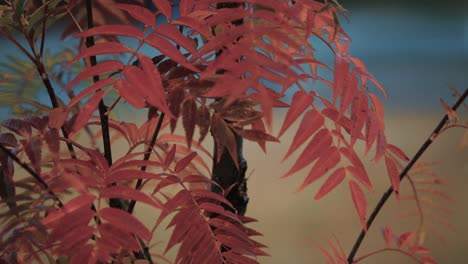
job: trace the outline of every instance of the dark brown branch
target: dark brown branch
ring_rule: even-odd
[[[48,185],[33,169],[23,162],[7,148],[2,144],[0,144],[0,149],[21,167],[31,175],[42,187],[44,189],[50,194],[53,199],[57,201],[59,207],[63,207],[63,204],[56,194],[51,190],[50,189]]]
[[[109,122],[107,112],[108,108],[104,103],[103,98],[99,103],[99,111],[101,123],[102,134],[104,149],[104,155],[110,167],[112,164],[112,154],[110,141]],[[91,0],[87,0],[86,3],[87,17],[88,29],[93,28],[94,26],[93,17],[92,2]],[[94,36],[90,36],[86,38],[86,45],[88,48],[94,45]],[[97,65],[96,56],[90,56],[90,62],[91,66]],[[99,82],[99,76],[93,76],[93,82]]]
[[[443,128],[449,119],[448,115],[446,114],[439,123],[433,131],[407,165],[401,172],[399,176],[401,181],[407,174],[422,155],[433,142],[439,133]],[[389,187],[389,188],[383,195],[374,209],[366,223],[367,229],[368,231],[372,224],[378,214],[383,207],[386,202],[393,192],[393,187]],[[353,263],[356,254],[367,232],[363,229],[359,235],[348,257],[348,263]],[[458,108],[464,101],[468,95],[468,89],[466,89],[464,93],[459,97],[456,103],[452,106],[452,110],[456,111]]]

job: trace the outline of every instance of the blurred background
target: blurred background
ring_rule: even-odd
[[[389,97],[384,103],[386,110],[387,134],[389,141],[401,147],[409,156],[413,155],[435,127],[445,113],[438,99],[442,98],[450,105],[456,100],[448,86],[452,85],[462,92],[468,87],[468,1],[398,0],[381,0],[377,1],[354,0],[340,2],[348,11],[349,22],[343,19],[342,24],[348,34],[352,38],[351,55],[358,57],[365,63],[369,71],[387,90]],[[264,155],[256,144],[246,143],[245,154],[249,164],[249,188],[250,202],[247,215],[260,220],[252,226],[265,235],[259,240],[269,246],[267,251],[272,257],[261,259],[261,263],[327,263],[312,241],[327,246],[325,238],[331,239],[334,235],[342,242],[345,252],[349,251],[360,230],[360,225],[347,188],[343,185],[321,201],[314,201],[313,197],[323,180],[299,193],[294,192],[309,171],[305,170],[286,179],[279,178],[291,165],[292,159],[282,164],[280,162],[293,135],[288,133],[282,137],[282,144],[268,144],[268,155]],[[463,133],[461,129],[454,129],[442,134],[422,157],[424,161],[442,161],[434,169],[448,183],[445,190],[454,200],[443,202],[452,210],[444,213],[451,221],[450,227],[437,221],[428,215],[425,223],[432,226],[435,231],[428,231],[426,238],[428,246],[439,263],[468,263],[468,227],[465,223],[468,218],[468,152],[459,148]],[[412,230],[417,226],[417,218],[400,218],[399,212],[415,207],[411,201],[404,201],[398,204],[393,196],[372,227],[358,255],[384,246],[380,228],[388,223],[397,233]],[[383,164],[372,164],[370,155],[365,157],[371,178],[375,186],[375,191],[369,194],[369,211],[374,206],[389,184]],[[391,252],[371,257],[359,263],[414,263],[410,258]],[[20,58],[19,51],[4,38],[0,38],[0,68],[11,62],[10,54]],[[76,41],[70,38],[61,41],[59,33],[54,33],[47,43],[52,55],[70,45],[75,45]],[[0,120],[8,118],[11,111],[0,104]],[[278,111],[275,126],[277,132],[284,114]],[[46,100],[45,94],[29,95]],[[323,53],[324,59],[331,59],[330,54]],[[467,116],[465,111],[460,113],[463,120]],[[19,82],[17,89],[26,89]],[[152,216],[147,216],[148,223],[152,223]]]

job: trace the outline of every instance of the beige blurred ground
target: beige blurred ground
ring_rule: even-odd
[[[326,263],[325,259],[311,241],[326,245],[324,238],[332,238],[333,234],[340,240],[347,254],[361,229],[346,183],[320,201],[314,201],[313,197],[324,179],[314,184],[300,193],[295,192],[308,171],[308,168],[286,179],[280,179],[281,175],[289,169],[294,158],[282,164],[280,162],[293,136],[290,132],[282,137],[281,144],[269,144],[266,156],[255,143],[247,142],[245,148],[245,155],[249,164],[248,174],[252,173],[248,183],[250,200],[247,215],[256,218],[260,222],[250,225],[265,235],[257,240],[269,246],[267,250],[271,257],[261,258],[259,262],[269,264],[294,263]],[[452,196],[454,201],[445,203],[455,212],[449,218],[456,228],[454,232],[427,217],[425,221],[438,225],[437,230],[446,238],[442,241],[431,234],[427,234],[426,243],[439,263],[468,263],[468,227],[465,223],[468,218],[468,161],[467,150],[459,151],[458,146],[461,140],[463,130],[455,129],[442,134],[421,158],[425,161],[444,161],[434,169],[447,181],[446,191]],[[421,114],[387,116],[387,135],[390,142],[399,145],[410,157],[414,154],[440,120],[442,114]],[[398,233],[414,229],[417,225],[416,218],[399,218],[396,214],[404,209],[413,208],[413,202],[403,201],[398,205],[393,195],[370,230],[357,256],[384,246],[380,229],[387,223]],[[375,188],[374,193],[368,193],[368,206],[372,208],[389,185],[386,172],[382,166],[367,162],[370,176]],[[369,258],[359,263],[415,263],[409,258],[393,252],[387,252]],[[140,211],[148,224],[154,223],[154,217],[147,214],[148,210]],[[277,131],[283,114],[277,114],[275,126]],[[154,241],[166,239],[166,235],[157,233]],[[363,159],[370,161],[372,155]],[[206,148],[211,149],[210,141]]]

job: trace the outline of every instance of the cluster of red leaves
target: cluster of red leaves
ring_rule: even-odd
[[[421,245],[416,241],[415,242],[416,234],[413,232],[405,232],[400,234],[397,237],[388,225],[383,229],[383,234],[387,248],[382,249],[378,251],[388,250],[399,251],[415,259],[418,263],[425,264],[433,264],[438,263],[429,255],[429,250]]]
[[[60,140],[52,119],[46,118],[12,119],[3,122],[1,126],[12,131],[0,134],[1,144],[25,152],[34,168],[36,175],[44,181],[49,192],[55,195],[70,191],[76,193],[75,197],[58,208],[53,205],[45,205],[46,197],[41,198],[42,209],[30,210],[29,214],[37,215],[42,211],[46,217],[20,227],[15,216],[1,232],[11,251],[22,252],[22,257],[26,262],[32,258],[40,261],[41,251],[57,256],[63,255],[71,257],[70,263],[82,263],[107,262],[121,255],[121,252],[138,251],[141,247],[138,238],[146,242],[151,241],[155,228],[171,214],[172,220],[168,227],[175,226],[166,251],[176,245],[181,244],[176,262],[184,263],[193,256],[214,258],[212,263],[218,263],[224,259],[232,263],[257,263],[250,256],[267,255],[258,248],[263,246],[249,237],[261,234],[243,225],[254,219],[242,218],[225,209],[222,205],[232,206],[222,195],[213,193],[205,186],[213,183],[208,178],[194,174],[181,178],[180,176],[193,172],[189,167],[198,156],[195,151],[177,159],[186,147],[181,144],[182,151],[176,152],[176,145],[166,149],[166,153],[158,156],[158,161],[146,161],[139,159],[144,153],[131,153],[117,160],[110,166],[100,152],[72,143],[81,150],[77,153],[81,159],[61,158],[59,147]],[[105,201],[112,198],[131,200],[149,205],[162,212],[152,231],[131,214],[126,211],[109,207]],[[10,189],[1,192],[2,199],[13,202],[8,204],[13,212],[28,215],[17,207],[14,183],[10,173],[1,178],[5,184],[1,187]],[[157,183],[151,195],[128,186],[129,182],[141,179]],[[177,184],[182,189],[172,197],[163,194],[164,188]],[[2,157],[2,173],[12,169],[11,161]],[[46,141],[51,155],[43,155],[41,142]],[[46,172],[40,169],[45,164],[51,164],[52,168]],[[168,140],[178,139],[169,135]],[[149,171],[141,171],[143,165]],[[3,168],[4,160],[8,166]],[[46,239],[36,240],[38,236]],[[216,213],[218,217],[209,217]],[[17,135],[23,139],[17,140]],[[42,234],[48,232],[47,237]],[[38,248],[33,250],[31,246]]]
[[[303,116],[283,160],[288,159],[304,145],[301,153],[284,178],[312,166],[298,190],[303,189],[322,178],[327,177],[314,198],[321,199],[344,182],[348,183],[352,199],[362,225],[366,229],[367,206],[365,190],[373,192],[373,186],[359,155],[355,150],[356,144],[363,144],[366,156],[375,146],[374,162],[384,159],[392,187],[398,198],[400,179],[399,161],[409,161],[398,147],[388,143],[385,135],[384,112],[380,99],[367,85],[372,82],[385,96],[385,91],[360,60],[349,55],[349,38],[338,23],[338,14],[344,10],[336,1],[297,0],[293,1],[272,0],[230,1],[243,4],[236,8],[218,8],[226,0],[179,0],[180,17],[173,17],[171,0],[153,0],[156,12],[144,7],[140,2],[117,4],[113,1],[97,1],[98,9],[111,14],[119,21],[129,22],[130,17],[143,26],[127,23],[112,25],[106,16],[97,13],[96,26],[74,35],[82,40],[90,37],[102,39],[98,44],[81,50],[69,64],[95,56],[118,55],[88,67],[67,84],[65,89],[71,89],[83,81],[99,75],[101,79],[80,92],[66,106],[53,109],[48,117],[38,117],[25,120],[13,119],[1,124],[11,132],[0,134],[0,143],[11,149],[13,154],[25,153],[33,169],[32,173],[49,196],[40,198],[41,206],[52,196],[54,203],[31,212],[35,217],[17,233],[11,231],[20,225],[14,221],[1,236],[13,233],[14,247],[26,239],[34,246],[23,250],[38,260],[39,253],[70,256],[72,263],[119,261],[123,253],[130,254],[150,242],[156,229],[166,217],[170,219],[169,227],[174,229],[165,251],[180,245],[175,263],[257,263],[256,257],[265,255],[260,244],[250,237],[260,234],[244,225],[254,219],[239,217],[224,195],[210,192],[211,181],[206,177],[211,170],[193,149],[209,154],[200,144],[210,131],[215,140],[219,160],[225,148],[237,162],[236,134],[259,144],[265,152],[267,140],[275,142]],[[109,91],[116,91],[121,99],[136,109],[148,108],[148,119],[143,126],[110,120],[109,127],[116,132],[112,140],[123,138],[129,145],[128,153],[112,164],[99,152],[76,143],[72,138],[86,126],[101,125],[100,120],[92,116]],[[110,207],[105,201],[116,198],[148,204],[161,212],[152,231],[129,212]],[[0,155],[2,183],[1,194],[13,213],[19,213],[11,158]],[[309,38],[320,38],[335,56],[333,69],[314,58],[314,49]],[[146,153],[135,152],[138,146],[149,143],[157,122],[166,116],[161,129],[169,127],[171,134],[161,134],[149,151],[156,156],[149,160],[140,158]],[[398,249],[407,253],[425,255],[424,248],[412,245],[412,232],[399,236]],[[272,136],[273,108],[288,108],[287,113],[277,136]],[[320,81],[332,90],[332,98],[326,98],[310,88],[309,80]],[[77,147],[77,158],[62,158],[60,140]],[[329,243],[339,263],[347,261],[343,251]],[[318,75],[317,67],[333,72],[333,80],[327,80]],[[121,36],[138,41],[137,47],[130,47],[118,41]],[[63,205],[59,196],[71,190],[75,197]],[[182,122],[184,137],[173,135],[179,118]],[[140,52],[143,45],[152,48],[157,55],[152,57]],[[80,111],[71,118],[69,112],[88,97]],[[79,10],[80,1],[70,1],[67,11]],[[142,190],[149,182],[157,184],[150,195]],[[45,240],[31,240],[34,234],[49,232]],[[70,132],[70,138],[60,138],[58,128]],[[42,152],[44,141],[51,155],[45,159]],[[334,257],[319,246],[331,263],[336,263]],[[282,101],[286,94],[293,94],[290,105]],[[418,261],[431,264],[431,258],[423,255]],[[177,192],[164,192],[168,186],[176,186]],[[144,183],[138,188],[128,187],[135,181]],[[200,135],[196,143],[193,138],[197,129]],[[120,60],[119,55],[127,55],[130,59]],[[161,16],[167,23],[156,23]],[[79,15],[80,25],[85,17]],[[240,19],[243,23],[234,25]]]
[[[219,155],[225,147],[236,161],[237,156],[233,132],[257,142],[264,148],[265,141],[278,141],[266,131],[271,129],[273,107],[289,107],[279,99],[296,87],[301,88],[294,95],[280,132],[279,137],[305,112],[302,121],[285,158],[289,156],[310,139],[309,143],[285,177],[314,163],[300,190],[331,172],[315,197],[319,200],[347,179],[354,204],[364,228],[366,228],[367,202],[361,184],[372,192],[372,184],[354,146],[357,141],[363,141],[367,152],[376,144],[375,162],[384,157],[392,185],[397,194],[399,190],[399,176],[394,155],[403,159],[407,159],[403,152],[387,142],[384,131],[383,110],[380,99],[367,88],[367,80],[374,82],[381,91],[385,92],[378,82],[369,74],[361,61],[349,55],[349,38],[338,25],[333,22],[339,11],[339,6],[311,1],[298,1],[292,6],[282,1],[265,1],[257,0],[235,10],[214,8],[220,1],[181,1],[181,16],[174,19],[166,1],[154,1],[159,11],[155,13],[136,5],[118,5],[116,6],[144,25],[143,29],[128,25],[106,25],[95,27],[77,35],[82,38],[101,36],[124,36],[136,39],[139,43],[136,50],[117,42],[105,42],[83,50],[74,60],[100,55],[130,53],[138,61],[126,65],[118,60],[105,61],[83,71],[66,87],[70,88],[90,77],[118,71],[118,77],[111,76],[100,80],[82,92],[70,103],[69,107],[88,95],[92,95],[78,116],[72,133],[84,126],[106,92],[101,89],[110,84],[124,100],[136,108],[153,107],[171,117],[171,130],[175,128],[177,120],[181,116],[189,148],[197,125],[201,132],[200,141],[204,138],[209,128],[216,139]],[[312,58],[313,50],[308,38],[317,36],[324,41],[335,55],[333,82],[316,75],[316,67],[331,69]],[[333,98],[329,100],[312,91],[306,93],[301,83],[310,79],[319,80],[333,89]],[[151,59],[138,51],[145,44],[155,49],[162,54]],[[159,14],[165,16],[169,23],[157,26],[155,17]],[[265,81],[280,85],[281,91],[276,91],[265,85]],[[244,24],[233,26],[232,21],[243,19]],[[208,103],[210,98],[222,98],[221,102]],[[316,103],[317,98],[326,106],[320,110]],[[326,126],[325,119],[331,120],[334,128]],[[311,73],[304,70],[306,65],[311,66]],[[254,109],[255,104],[261,107],[260,113]],[[199,47],[198,41],[201,37],[204,44]],[[251,130],[243,129],[250,124]]]

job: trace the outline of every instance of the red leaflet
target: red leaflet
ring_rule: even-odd
[[[85,38],[87,37],[101,35],[108,35],[125,36],[137,38],[137,39],[142,40],[144,35],[142,31],[141,31],[137,28],[133,26],[127,25],[104,25],[100,26],[94,27],[85,31],[81,33],[76,34],[75,37]]]
[[[390,227],[387,224],[383,230],[382,230],[385,242],[387,247],[389,247],[393,244],[394,238],[394,234]]]
[[[306,178],[297,191],[300,191],[320,178],[324,176],[327,172],[333,168],[339,163],[340,159],[340,155],[337,148],[333,146],[322,152],[321,151],[320,157],[313,167],[310,171]]]
[[[250,129],[236,129],[236,133],[244,138],[248,140],[254,141],[259,143],[267,141],[279,142],[279,140],[273,136],[265,132],[265,131],[254,129],[248,130]]]
[[[419,263],[426,264],[438,264],[438,262],[431,257],[429,256],[426,256],[422,257],[419,261],[421,262]]]
[[[116,4],[117,7],[129,13],[130,16],[142,23],[146,26],[154,26],[156,19],[154,14],[149,10],[141,6],[136,5],[122,4]]]
[[[330,264],[336,264],[336,261],[335,260],[329,252],[324,248],[320,245],[314,242],[313,242],[316,247],[325,255],[327,259],[327,263]]]
[[[70,237],[69,234],[71,232],[75,229],[82,227],[90,228],[88,224],[95,214],[95,213],[91,208],[83,207],[73,212],[67,213],[60,220],[60,221],[53,225],[52,230],[49,234],[48,239],[52,241],[62,240],[63,243],[75,243],[80,240],[78,240],[74,237]],[[85,237],[88,239],[91,238],[91,235],[94,230],[92,227],[90,231]],[[65,239],[68,237],[70,239]]]
[[[259,92],[250,94],[250,97],[260,104],[263,111],[264,119],[266,123],[268,130],[271,131],[272,129],[272,124],[273,120],[272,113],[272,109],[276,100],[274,96],[268,91],[272,91],[266,87],[262,84],[258,82],[254,82],[254,88]]]
[[[353,98],[359,93],[358,86],[358,81],[357,77],[353,74],[348,74],[349,78],[345,85],[341,91],[340,106],[340,113],[344,113],[348,108]]]
[[[152,0],[152,1],[159,11],[169,20],[171,19],[172,13],[172,9],[171,2],[167,0]]]
[[[73,255],[70,261],[70,264],[77,264],[88,263],[92,263],[96,261],[94,256],[92,255],[94,247],[94,245],[90,244],[86,244],[86,245],[77,251],[75,255]]]
[[[107,92],[108,91],[99,90],[89,99],[81,110],[78,114],[78,115],[72,129],[72,134],[75,133],[85,125],[88,121],[93,112],[96,110],[100,101],[104,96]]]
[[[100,79],[99,81],[94,83],[74,97],[72,99],[70,102],[67,106],[68,109],[71,109],[73,107],[80,101],[87,96],[95,91],[100,89],[115,82],[115,79],[111,78]],[[49,128],[51,122],[55,122],[54,119],[56,119],[51,117],[53,116],[51,116],[49,120]],[[61,127],[56,127],[59,128]],[[52,115],[52,111],[51,114]]]
[[[142,108],[146,106],[146,104],[143,98],[139,93],[131,92],[133,87],[131,86],[129,82],[122,79],[118,79],[114,84],[114,88],[118,91],[119,95],[130,104],[136,108]]]
[[[392,144],[387,144],[386,146],[386,150],[391,152],[401,159],[401,160],[405,161],[409,161],[409,159],[403,151],[404,150],[402,150],[396,146]]]
[[[282,126],[278,135],[278,139],[284,133],[299,116],[300,115],[305,111],[305,109],[311,105],[313,101],[313,97],[303,91],[297,91],[293,96],[290,108],[289,108]]]
[[[152,236],[151,232],[147,229],[145,225],[132,215],[125,211],[119,209],[113,208],[105,208],[100,210],[99,211],[99,216],[104,220],[108,221],[108,223],[126,232],[134,234],[138,237],[146,241],[150,241]]]
[[[398,237],[397,242],[397,246],[400,248],[405,247],[412,243],[415,237],[415,233],[413,232],[405,232]]]
[[[384,110],[382,104],[380,100],[375,94],[369,92],[366,94],[368,94],[371,100],[375,110],[376,114],[378,118],[381,129],[384,129]]]
[[[97,243],[99,248],[99,242],[103,242],[103,245],[114,245],[116,250],[120,247],[127,248],[135,251],[139,249],[139,245],[137,241],[133,236],[128,233],[121,230],[112,225],[107,223],[103,223],[98,226],[99,232],[101,236]]]
[[[399,171],[397,166],[395,162],[392,157],[386,156],[385,157],[385,161],[389,178],[396,195],[397,199],[399,199],[399,192],[400,180]]]
[[[293,139],[293,141],[282,161],[284,161],[318,130],[320,127],[324,125],[324,119],[322,115],[315,109],[311,109],[305,113]]]
[[[340,250],[338,250],[336,246],[333,243],[333,242],[328,239],[326,239],[327,243],[330,247],[331,248],[336,259],[342,261],[346,260],[346,254],[344,253],[340,243],[339,242],[335,236],[335,240],[337,240]]]
[[[17,146],[18,142],[15,136],[11,133],[9,132],[5,132],[7,133],[0,133],[0,144],[5,145],[3,146],[15,147]]]
[[[240,224],[242,224],[236,214],[233,213],[227,210],[225,210],[223,206],[208,202],[204,202],[200,204],[199,203],[199,207],[203,209],[208,212],[218,214],[226,217]]]
[[[182,144],[186,144],[186,138],[183,136],[176,135],[172,134],[164,134],[159,137],[160,142],[176,142]],[[201,145],[196,142],[192,142],[192,145],[198,150],[205,154],[209,157],[212,158],[212,156],[210,152],[205,148]]]
[[[259,130],[265,132],[266,132],[266,129],[263,120],[260,118],[258,118],[253,121],[251,125],[252,127],[252,129]],[[257,143],[259,144],[265,154],[266,152],[266,141],[258,141]]]
[[[356,97],[354,98],[351,109],[351,115],[352,127],[350,132],[351,140],[351,145],[353,146],[361,134],[362,129],[364,125],[367,120],[368,112],[368,101],[366,96],[362,93],[361,93]]]
[[[41,167],[42,147],[42,143],[43,143],[42,139],[38,136],[34,136],[28,140],[21,140],[21,142],[28,157],[31,162],[36,173],[40,175],[41,173]]]
[[[156,107],[161,111],[165,112],[170,118],[174,118],[167,104],[166,95],[165,91],[163,86],[161,77],[157,67],[153,64],[152,60],[148,57],[143,55],[139,55],[138,57],[145,75],[145,88],[143,88],[143,95],[150,104]]]
[[[216,113],[212,118],[211,131],[215,139],[217,150],[217,155],[216,159],[219,163],[222,154],[225,147],[235,162],[237,168],[238,166],[237,151],[235,137],[232,131],[227,125],[224,120],[219,117]]]
[[[146,43],[160,51],[160,52],[188,69],[192,70],[192,71],[197,73],[201,71],[191,64],[186,59],[176,47],[163,37],[160,36],[154,33],[145,38]]]
[[[355,182],[351,180],[350,182],[349,180],[349,185],[352,196],[353,201],[362,225],[365,231],[367,231],[366,217],[367,211],[367,202],[364,193],[359,185]]]
[[[31,137],[32,132],[32,128],[30,124],[20,119],[7,119],[1,123],[2,126],[17,134],[27,138]]]
[[[192,11],[195,1],[193,0],[180,0],[179,4],[180,16],[182,17],[188,14]]]
[[[319,200],[333,190],[342,182],[346,175],[346,170],[343,168],[338,168],[334,173],[329,176],[317,193],[314,197],[315,200]]]
[[[171,163],[174,159],[176,151],[177,146],[178,145],[174,144],[173,145],[169,152],[167,152],[164,162],[164,165],[167,169]]]
[[[255,251],[261,251],[257,249],[256,249],[254,245],[250,244],[248,239],[246,239],[231,235],[221,234],[220,235],[219,233],[215,235],[215,239],[233,250],[232,251],[236,252],[240,251],[247,255],[256,255]]]
[[[176,126],[177,120],[179,116],[182,102],[184,101],[185,95],[184,89],[179,86],[169,91],[168,100],[169,107],[172,113],[174,114],[175,118],[170,120],[170,123],[171,133],[174,133]]]
[[[366,170],[360,159],[352,148],[348,148],[342,147],[341,149],[340,147],[340,152],[347,157],[347,158],[353,165],[354,166],[347,167],[347,170],[353,174],[369,191],[373,191],[373,188],[371,182],[369,178]]]
[[[195,152],[191,152],[191,153],[179,161],[177,163],[174,170],[174,173],[178,173],[185,169],[197,155],[197,153]]]
[[[183,126],[185,131],[187,142],[188,147],[190,148],[191,146],[193,136],[197,119],[196,121],[197,115],[197,105],[195,100],[191,98],[187,98],[182,105],[182,110]]]
[[[296,172],[310,164],[316,159],[321,156],[321,152],[322,153],[329,148],[332,143],[332,137],[330,133],[327,129],[321,129],[313,138],[306,147],[297,160],[291,169],[284,175],[281,177],[287,177],[293,173]]]
[[[378,130],[377,143],[376,150],[376,154],[374,158],[374,160],[376,163],[384,156],[387,143],[386,141],[386,137],[383,130]]]
[[[66,85],[64,89],[67,90],[84,80],[104,73],[116,71],[123,69],[124,66],[123,66],[122,62],[114,60],[110,60],[112,61],[106,61],[98,64],[94,66],[89,67],[84,70],[74,79],[69,83]]]
[[[198,155],[193,159],[191,163],[187,165],[186,171],[189,173],[201,173],[202,168],[206,170],[208,176],[209,175],[211,174],[211,170],[208,166],[205,161],[202,157]],[[193,150],[189,149],[184,145],[178,145],[177,149],[177,153],[184,156],[188,155],[193,152],[191,151]],[[194,145],[193,143],[194,147],[198,148],[198,147],[195,143]],[[191,142],[194,143],[196,142]]]
[[[209,110],[209,108],[205,105],[201,105],[198,109],[197,115],[196,122],[200,130],[200,136],[198,142],[201,143],[206,136],[209,130],[209,128],[211,121],[211,116]]]
[[[92,162],[96,165],[98,169],[97,172],[102,172],[106,173],[109,168],[109,165],[107,160],[102,153],[94,149],[88,149],[82,148],[88,155],[91,159]]]
[[[204,176],[196,175],[190,175],[183,178],[183,180],[184,183],[199,183],[216,184],[212,180]]]
[[[173,41],[185,49],[191,54],[195,54],[196,52],[196,47],[194,47],[194,43],[193,43],[192,39],[183,34],[177,29],[175,25],[169,24],[164,24],[157,26],[154,31],[160,35],[165,37]]]
[[[210,37],[212,36],[211,29],[206,27],[204,19],[210,15],[214,14],[216,12],[212,11],[209,11],[202,10],[198,11],[194,11],[189,14],[186,15],[188,16],[181,17],[177,19],[172,21],[173,24],[178,25],[187,26],[191,28],[195,32],[199,33],[203,36],[206,37]],[[199,17],[196,16],[198,15]]]
[[[365,133],[365,139],[366,145],[365,154],[366,156],[376,139],[379,133],[380,127],[378,121],[373,113],[370,113],[367,118],[366,122]]]
[[[348,57],[337,53],[335,56],[334,73],[334,77],[333,98],[333,102],[335,103],[337,98],[341,90],[344,89],[344,85],[346,84],[346,80],[349,74],[350,61]]]
[[[65,213],[71,213],[86,207],[87,209],[92,207],[91,206],[91,205],[96,197],[94,195],[88,194],[82,194],[78,196],[69,201],[64,207],[55,211],[49,211],[49,213],[46,218],[44,218],[41,222],[44,226],[51,227],[55,223],[61,219],[67,214]]]
[[[71,61],[68,64],[74,63],[80,59],[92,56],[101,55],[112,54],[127,53],[131,53],[132,49],[122,44],[117,42],[113,42],[109,41],[109,42],[96,43],[96,44],[83,50]]]
[[[228,262],[226,263],[232,263],[253,264],[257,264],[260,263],[255,260],[239,254],[234,254],[233,251],[235,250],[233,250],[229,251],[223,252],[223,256]],[[218,237],[219,236],[215,237],[218,238]]]
[[[221,203],[230,207],[233,208],[232,204],[223,196],[219,194],[213,192],[209,190],[197,189],[199,190],[192,190],[191,192],[192,196],[197,197],[197,199],[205,199],[203,198],[211,199],[217,202],[221,202]]]
[[[157,174],[143,171],[139,170],[120,170],[115,172],[110,175],[104,180],[104,184],[109,184],[117,182],[124,181],[142,179],[150,179],[161,180],[161,176]]]
[[[161,206],[152,199],[146,194],[145,193],[127,186],[120,185],[116,185],[114,186],[110,186],[102,190],[101,190],[99,194],[100,198],[117,198],[131,200],[139,201],[150,205],[156,208],[161,208]]]
[[[411,247],[408,250],[409,253],[412,254],[428,254],[431,252],[428,249],[420,245],[415,245]]]
[[[66,120],[68,116],[68,110],[60,107],[52,109],[49,114],[49,119],[48,124],[49,128],[59,129],[62,127]]]

